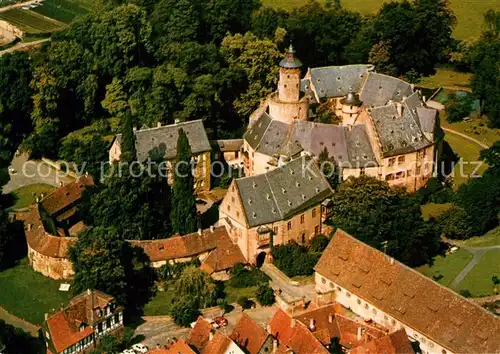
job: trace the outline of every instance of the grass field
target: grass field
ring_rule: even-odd
[[[463,163],[457,162],[454,171],[454,181],[455,187],[467,182],[472,174],[480,175],[487,169],[487,165],[483,163],[476,172],[475,170],[477,166],[476,162],[480,161],[479,158],[479,154],[482,149],[480,146],[458,135],[450,133],[446,133],[445,139],[449,144],[455,153],[459,155],[459,158],[463,159]]]
[[[88,13],[91,8],[92,0],[45,0],[44,5],[33,10],[38,13],[48,17],[53,18],[57,20],[62,22],[69,23],[78,15],[82,15]]]
[[[438,256],[434,259],[434,263],[431,267],[427,265],[417,268],[417,271],[435,280],[444,286],[448,286],[451,282],[472,259],[472,254],[466,250],[460,249],[455,253],[444,256]]]
[[[35,199],[33,193],[38,196],[42,194],[47,195],[55,190],[56,188],[52,186],[45,184],[33,184],[17,189],[12,192],[15,202],[15,204],[10,209],[15,210],[25,208],[34,203]]]
[[[446,211],[450,209],[452,207],[452,203],[437,204],[433,203],[429,203],[421,206],[422,214],[422,215],[425,220],[429,220],[432,217],[436,218]]]
[[[457,288],[457,290],[468,289],[473,297],[493,295],[493,291],[494,287],[491,279],[493,275],[500,276],[500,249],[494,249],[489,251],[481,258],[479,262],[470,272]]]
[[[454,130],[470,136],[480,141],[489,146],[491,146],[495,141],[500,140],[500,129],[492,129],[487,126],[487,118],[483,117],[474,117],[468,121],[464,121],[453,123],[448,123],[444,116],[441,120],[441,126],[452,129]]]
[[[58,291],[60,282],[47,278],[32,270],[26,258],[19,265],[1,272],[0,275],[0,306],[16,316],[34,324],[41,324],[44,319],[44,314],[59,308],[62,304],[66,304],[69,298],[69,293],[62,292]]]
[[[444,67],[437,67],[435,75],[423,78],[418,84],[418,86],[429,88],[436,89],[440,87],[448,87],[467,88],[470,84],[470,82],[473,74],[469,73],[458,72],[452,68]]]
[[[463,39],[475,37],[479,37],[483,20],[483,15],[489,8],[500,9],[500,2],[497,0],[450,0],[452,10],[457,18],[458,22],[453,34],[456,39]],[[360,12],[365,14],[376,13],[385,2],[389,2],[389,0],[341,0],[342,6],[347,9]],[[308,0],[263,0],[264,5],[272,6],[277,8],[290,9],[306,4]],[[321,3],[325,0],[319,0]]]
[[[471,247],[483,247],[496,246],[500,245],[500,226],[499,226],[492,230],[491,230],[483,236],[479,236],[473,237],[463,241],[457,241],[461,244]]]
[[[0,13],[0,20],[4,20],[13,25],[17,27],[28,34],[51,33],[60,30],[66,26],[59,22],[45,17],[33,11],[20,9],[13,9]]]

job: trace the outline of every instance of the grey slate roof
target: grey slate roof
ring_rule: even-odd
[[[286,219],[321,202],[332,195],[332,190],[311,158],[300,157],[281,167],[263,174],[238,179],[234,181],[237,185],[246,216],[250,227],[253,227]]]
[[[344,128],[341,126],[330,124],[325,124],[306,121],[296,121],[294,124],[291,139],[299,142],[304,149],[317,157],[326,148],[330,157],[334,157],[336,161],[341,162],[348,161],[348,156],[344,132]]]
[[[354,125],[351,130],[344,128],[345,130],[346,144],[349,157],[350,166],[351,168],[374,167],[378,165],[377,161],[368,137],[366,130],[366,126],[363,124],[361,125]]]
[[[201,120],[196,120],[177,124],[139,130],[135,131],[135,145],[137,153],[137,157],[138,161],[145,161],[150,155],[155,150],[163,155],[163,159],[170,159],[175,158],[177,151],[176,151],[178,136],[178,132],[181,127],[184,130],[188,138],[191,149],[193,154],[198,154],[204,152],[210,151],[211,147],[202,122]],[[121,135],[117,135],[118,142],[121,140]]]
[[[403,105],[403,114],[401,118],[398,114],[396,104],[394,104],[373,108],[371,113],[374,125],[382,145],[382,152],[385,157],[412,152],[423,148],[431,144],[424,135],[411,111]]]
[[[434,133],[434,129],[437,115],[437,110],[429,108],[421,107],[417,107],[417,113],[422,131],[426,133]]]
[[[256,150],[260,142],[272,120],[272,119],[265,111],[261,115],[253,125],[247,129],[243,136],[243,137],[254,150]]]
[[[311,79],[313,85],[319,98],[325,98],[345,96],[352,90],[355,92],[359,92],[362,83],[368,74],[368,70],[372,70],[373,66],[371,65],[349,65],[345,66],[335,66],[315,68],[310,69]]]
[[[225,152],[233,152],[238,151],[240,150],[244,140],[242,139],[225,139],[223,140],[218,140],[216,141],[219,147],[220,151]]]
[[[413,92],[411,85],[402,80],[396,78],[381,74],[370,72],[360,92],[360,98],[364,105],[368,107],[370,106],[375,107],[383,106],[387,104],[389,100],[398,101],[402,101],[404,96],[409,97]]]

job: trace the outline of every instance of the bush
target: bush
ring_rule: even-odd
[[[474,98],[470,95],[462,96],[463,97],[458,96],[454,93],[451,93],[448,100],[445,105],[447,113],[447,121],[451,123],[461,121],[465,118],[468,117],[472,110]]]
[[[472,296],[471,292],[467,289],[461,289],[459,292],[460,295],[467,298],[473,297]]]
[[[444,185],[439,179],[435,178],[430,178],[425,187],[422,188],[417,191],[416,196],[420,204],[434,203],[439,204],[447,203],[453,201],[454,194],[452,189]]]
[[[256,297],[260,304],[264,306],[269,306],[273,304],[274,304],[275,300],[274,292],[272,288],[267,284],[261,284],[257,290],[256,293]]]
[[[289,277],[300,275],[311,275],[314,271],[313,269],[319,259],[319,255],[308,251],[308,249],[294,242],[288,244],[276,246],[272,251],[272,255],[274,259],[274,264]]]
[[[244,310],[246,309],[250,309],[253,305],[254,304],[253,301],[249,300],[248,297],[244,296],[238,298],[237,302]]]
[[[437,220],[442,233],[448,238],[459,239],[464,239],[470,237],[472,234],[471,229],[469,225],[470,221],[465,211],[461,208],[455,206],[443,213]]]
[[[172,305],[171,314],[173,318],[175,323],[180,326],[188,327],[192,322],[196,320],[200,313],[197,307],[196,300],[193,298],[184,296],[175,300]]]
[[[256,286],[269,280],[269,277],[259,269],[255,267],[248,269],[242,264],[238,262],[229,273],[233,276],[228,280],[228,284],[232,287],[237,288],[244,288],[252,286]]]
[[[308,249],[312,252],[323,252],[326,247],[327,247],[329,242],[329,238],[323,234],[319,234],[312,238],[310,242],[310,249]]]

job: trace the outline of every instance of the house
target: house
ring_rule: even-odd
[[[71,299],[68,305],[60,310],[50,315],[46,314],[45,320],[42,326],[43,335],[47,346],[47,354],[67,354],[89,352],[94,348],[99,340],[105,335],[120,335],[123,330],[123,309],[117,305],[113,297],[96,290],[89,290]]]
[[[247,314],[243,314],[230,336],[233,341],[248,354],[259,354],[272,353],[273,347],[273,337],[261,327],[252,319]]]
[[[364,319],[394,331],[403,328],[411,339],[419,342],[422,352],[439,354],[456,353],[500,353],[500,319],[476,304],[469,301],[453,291],[439,284],[381,252],[363,243],[341,230],[337,230],[315,268],[315,277],[316,289],[321,301],[326,302],[336,301]]]
[[[233,180],[219,208],[219,224],[227,227],[231,238],[240,248],[244,256],[249,263],[261,265],[266,255],[270,250],[271,242],[275,245],[296,241],[301,244],[307,244],[311,238],[323,231],[321,203],[332,195],[333,191],[312,159],[307,157],[300,157],[285,164],[281,167],[262,174]]]
[[[166,349],[155,349],[149,350],[147,354],[196,354],[196,352],[181,338],[174,343],[174,344],[170,346]]]
[[[187,136],[193,157],[194,165],[195,190],[198,192],[205,191],[210,189],[211,147],[208,138],[201,120],[191,121],[162,126],[159,122],[157,127],[134,130],[136,157],[139,162],[144,162],[150,159],[154,161],[162,160],[166,162],[169,182],[173,181],[174,166],[177,153],[177,145],[179,129],[183,129]],[[119,133],[113,141],[112,145],[109,152],[109,162],[119,161],[121,157],[121,143],[122,137]]]
[[[141,247],[150,259],[152,267],[157,268],[167,264],[191,261],[198,259],[201,264],[201,269],[205,271],[213,277],[220,280],[228,278],[227,271],[233,267],[236,263],[246,263],[246,261],[237,245],[232,242],[225,227],[213,227],[182,236],[176,236],[165,239],[151,240],[130,240],[129,242],[135,246]]]
[[[223,333],[212,328],[212,326],[208,321],[201,317],[199,317],[196,322],[193,328],[187,336],[186,343],[196,350],[199,354],[246,354],[233,340]]]
[[[280,63],[278,90],[268,96],[263,104],[251,115],[249,125],[243,137],[242,154],[245,175],[250,176],[267,172],[289,160],[305,154],[318,158],[321,152],[326,151],[340,168],[342,181],[351,176],[369,175],[394,185],[403,186],[412,191],[424,185],[434,171],[434,163],[437,159],[435,146],[436,110],[427,107],[418,92],[408,83],[396,78],[373,72],[373,65],[353,65],[313,68],[308,70],[305,77],[301,79],[302,64],[291,46],[285,57]],[[331,122],[321,123],[314,121],[322,109],[329,113]]]

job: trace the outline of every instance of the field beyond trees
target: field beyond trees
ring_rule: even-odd
[[[51,33],[59,30],[65,27],[63,23],[50,19],[33,11],[16,8],[0,13],[0,20],[3,20],[17,27],[27,34],[32,34]]]
[[[481,32],[481,28],[483,21],[483,14],[489,9],[500,9],[500,2],[497,0],[450,0],[452,9],[454,12],[458,22],[453,34],[455,38],[459,39],[478,38]],[[346,9],[360,12],[364,14],[375,13],[379,10],[384,3],[389,2],[388,0],[341,0],[341,5]],[[262,0],[263,4],[269,6],[278,8],[289,9],[301,6],[306,4],[307,0]],[[320,2],[325,2],[325,0],[320,0]]]

